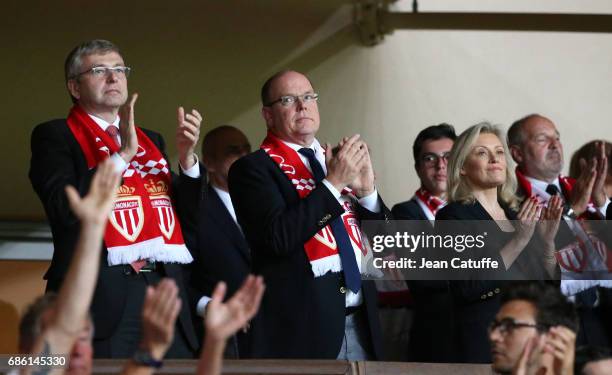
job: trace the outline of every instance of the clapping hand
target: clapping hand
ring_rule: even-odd
[[[134,107],[139,94],[135,93],[129,98],[131,99],[120,108],[120,123],[119,127],[121,142],[121,147],[119,151],[119,154],[128,164],[136,154],[138,149],[138,143],[135,125]]]
[[[213,292],[211,301],[207,305],[204,324],[205,322],[206,337],[215,341],[225,341],[237,331],[248,323],[258,310],[265,287],[262,276],[256,277],[250,274],[241,287],[226,303],[222,302],[226,292],[226,284],[220,281]]]
[[[200,129],[202,118],[201,114],[197,110],[193,109],[190,113],[185,113],[184,107],[179,107],[177,111],[177,119],[176,142],[180,165],[184,169],[189,169],[195,164],[196,160],[193,156],[194,154],[195,147],[199,139]]]
[[[175,323],[181,307],[181,301],[178,295],[178,288],[174,280],[167,278],[163,278],[156,287],[148,286],[147,288],[142,313],[142,322],[143,326],[141,348],[149,352],[153,358],[159,361],[162,360],[165,354],[172,343],[174,336]]]

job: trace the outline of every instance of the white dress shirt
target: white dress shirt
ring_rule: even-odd
[[[111,161],[115,167],[116,172],[122,173],[129,167],[129,163],[124,160],[117,152],[110,156]],[[118,115],[114,121],[110,123],[103,119],[91,114],[88,114],[92,120],[93,120],[99,125],[102,130],[106,132],[107,126],[113,125],[119,128],[120,119]],[[190,168],[186,170],[181,165],[180,167],[183,173],[189,177],[194,178],[199,178],[200,174],[199,165],[198,166],[199,161],[196,154],[192,154],[195,156],[196,160],[195,164]],[[121,140],[119,136],[119,145],[121,145]]]

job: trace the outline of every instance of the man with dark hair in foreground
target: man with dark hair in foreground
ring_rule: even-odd
[[[573,371],[575,342],[578,320],[574,306],[555,286],[541,282],[520,282],[509,286],[502,294],[501,307],[489,329],[489,339],[491,344],[492,366],[494,371],[501,374],[520,374],[524,375],[539,374],[571,375]]]

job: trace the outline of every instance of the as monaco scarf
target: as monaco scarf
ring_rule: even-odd
[[[595,209],[590,202],[588,210],[575,220],[566,220],[570,228],[576,237],[576,241],[569,244],[555,252],[555,256],[562,271],[563,281],[570,279],[580,279],[580,274],[585,271],[591,271],[612,270],[612,257],[610,257],[606,244],[589,231],[584,228],[582,221],[597,218],[593,213]],[[533,189],[531,184],[517,167],[516,172],[517,180],[526,197],[535,196],[546,203],[548,199],[548,193],[541,193]],[[571,197],[572,192],[575,180],[571,178],[563,176],[559,176],[559,182],[564,197]],[[569,294],[574,294],[575,291],[570,291]],[[542,196],[538,194],[547,194],[547,196]]]
[[[433,195],[427,190],[422,187],[415,192],[415,196],[418,202],[422,207],[425,214],[429,220],[435,220],[435,216],[438,210],[446,205],[446,201],[443,200]]]
[[[302,161],[298,153],[275,136],[269,132],[262,143],[261,147],[286,175],[293,185],[301,199],[307,197],[316,187],[315,181],[312,174]],[[342,268],[336,241],[333,235],[331,226],[327,225],[317,233],[304,244],[304,250],[310,262],[314,277],[322,276],[328,272],[340,272]],[[362,235],[354,208],[355,197],[351,194],[349,189],[345,189],[338,199],[345,211],[341,216],[352,245],[360,270],[363,274],[361,258],[368,255],[367,246],[364,242],[366,236]]]
[[[138,151],[123,174],[123,183],[118,189],[118,193],[114,208],[109,217],[109,223],[106,227],[104,242],[108,249],[108,265],[128,264],[143,259],[162,262],[189,263],[193,260],[184,243],[180,226],[170,198],[171,194],[171,179],[168,163],[153,142],[137,126]],[[68,126],[82,149],[89,169],[93,168],[114,153],[118,152],[119,148],[109,135],[101,129],[81,107],[75,105],[71,110],[67,119]]]

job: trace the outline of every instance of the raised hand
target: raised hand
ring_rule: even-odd
[[[128,164],[136,154],[138,149],[138,143],[135,126],[134,111],[135,103],[138,97],[138,93],[134,93],[130,98],[120,109],[120,123],[119,128],[121,140],[121,146],[119,154]]]
[[[576,334],[566,327],[561,326],[551,327],[547,334],[547,338],[544,351],[553,355],[553,370],[554,375],[573,375],[575,355],[575,348]]]
[[[81,198],[77,190],[72,186],[68,185],[65,189],[70,207],[75,215],[81,222],[105,225],[112,207],[114,203],[116,191],[120,180],[120,176],[114,169],[114,165],[110,159],[107,159],[99,164],[96,172],[92,180],[89,191],[85,197]]]
[[[250,274],[241,287],[227,302],[223,303],[223,299],[226,291],[226,284],[220,281],[213,292],[212,297],[206,308],[205,325],[207,340],[220,341],[225,341],[237,331],[248,323],[258,310],[265,287],[262,276],[256,277]]]
[[[570,203],[571,207],[577,216],[578,216],[585,212],[592,195],[595,182],[597,178],[597,161],[595,158],[588,163],[585,159],[580,159],[579,164],[582,172],[578,178],[573,188],[572,195]]]
[[[544,351],[544,348],[546,341],[545,335],[537,335],[530,338],[526,343],[522,353],[512,372],[513,375],[545,375],[546,370],[542,361],[542,355]]]
[[[199,138],[200,131],[200,127],[202,120],[202,116],[198,111],[194,109],[189,113],[185,113],[184,108],[180,106],[177,111],[177,120],[178,122],[176,134],[176,143],[179,156],[179,162],[183,169],[190,169],[196,162],[194,151]]]
[[[363,145],[365,153],[363,158],[362,167],[359,172],[356,179],[351,182],[348,187],[352,189],[357,197],[361,198],[366,196],[370,194],[374,191],[374,187],[375,177],[373,168],[369,152],[369,147],[364,143]]]
[[[517,219],[515,222],[515,226],[516,232],[515,236],[520,243],[525,244],[530,240],[533,234],[541,212],[541,206],[536,197],[531,197],[524,201],[521,206],[517,215]]]
[[[340,192],[347,186],[355,181],[359,175],[366,161],[367,147],[364,142],[359,139],[360,136],[357,134],[340,143],[336,154],[332,155],[332,147],[327,143],[325,149],[327,171],[327,175],[326,179]],[[367,161],[370,161],[368,156]]]
[[[538,226],[538,230],[543,240],[547,245],[551,245],[554,249],[554,240],[558,230],[561,217],[563,213],[563,203],[561,197],[558,195],[554,195],[549,200],[547,206],[542,210]]]
[[[174,280],[167,278],[163,278],[155,288],[151,286],[147,287],[145,299],[142,312],[142,339],[140,345],[141,348],[148,351],[156,360],[161,360],[172,343],[174,336],[175,323],[181,307],[181,301],[178,295],[178,289]]]

